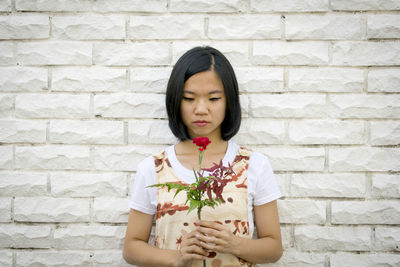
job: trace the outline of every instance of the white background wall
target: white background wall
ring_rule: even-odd
[[[195,0],[191,1],[175,0],[0,0],[0,266],[26,266],[40,263],[49,266],[124,266],[121,253],[127,218],[130,187],[139,161],[174,141],[167,126],[164,104],[164,91],[171,68],[181,53],[194,46],[208,44],[220,49],[232,61],[239,80],[244,117],[243,125],[236,141],[266,154],[270,159],[284,197],[279,202],[279,206],[285,254],[277,264],[267,266],[378,266],[399,266],[400,262],[400,32],[400,0],[394,0]]]

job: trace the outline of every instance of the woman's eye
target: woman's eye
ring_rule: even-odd
[[[188,101],[192,101],[195,99],[193,98],[187,97],[183,97],[183,100]]]
[[[211,98],[210,101],[214,102],[220,100],[222,98]]]

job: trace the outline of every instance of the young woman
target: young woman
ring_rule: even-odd
[[[205,259],[207,266],[253,266],[257,263],[275,262],[282,256],[280,228],[276,200],[281,196],[268,160],[264,155],[240,147],[230,140],[239,130],[241,118],[241,111],[237,81],[231,65],[222,53],[212,47],[196,47],[186,52],[177,62],[173,69],[167,86],[166,103],[170,129],[180,141],[159,154],[147,158],[139,164],[132,192],[129,217],[123,253],[124,259],[129,263],[141,266],[202,266]],[[198,169],[198,150],[191,140],[198,136],[208,137],[212,142],[204,152],[202,167],[210,167],[222,159],[224,166],[231,164],[234,172],[223,193],[225,202],[214,209],[207,207],[203,208],[201,220],[197,220],[196,212],[187,213],[188,208],[185,204],[186,194],[180,193],[174,199],[174,192],[169,192],[164,188],[148,188],[150,185],[167,182],[190,184],[196,181],[192,169]],[[148,244],[154,216],[156,220],[155,246]],[[257,231],[256,237],[252,238],[255,227]]]

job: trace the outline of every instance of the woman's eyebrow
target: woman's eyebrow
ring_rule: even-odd
[[[208,93],[209,95],[214,94],[224,93],[223,92],[223,91],[218,89],[216,90],[214,90]],[[182,92],[184,93],[191,94],[195,95],[196,93],[192,91],[186,89]]]

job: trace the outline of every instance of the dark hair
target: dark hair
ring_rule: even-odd
[[[221,138],[226,141],[232,138],[239,131],[241,120],[241,109],[239,99],[239,92],[236,77],[233,69],[230,63],[223,54],[214,48],[208,47],[196,47],[191,49],[181,56],[175,65],[172,71],[168,82],[166,94],[166,106],[169,122],[169,126],[173,134],[181,141],[191,139],[181,117],[180,109],[183,93],[184,83],[193,75],[203,71],[212,70],[218,74],[223,84],[225,93],[227,106],[224,120],[221,125]]]

